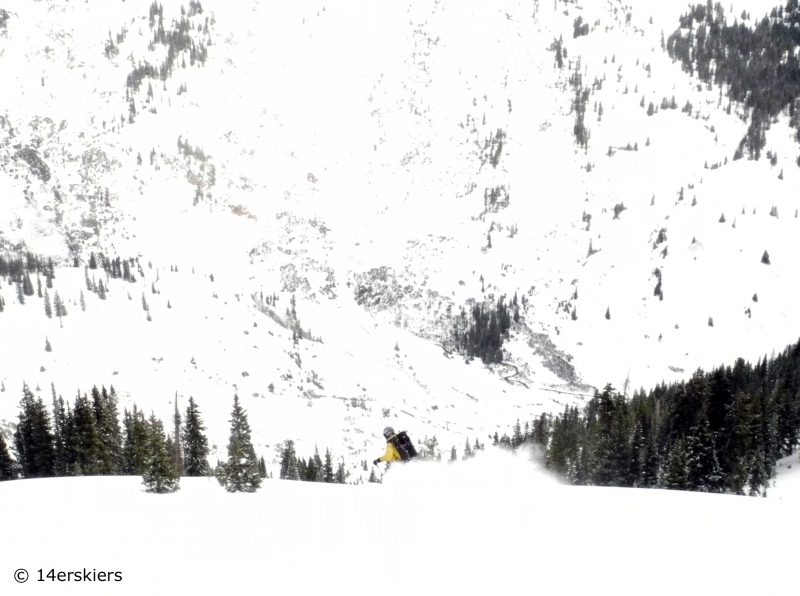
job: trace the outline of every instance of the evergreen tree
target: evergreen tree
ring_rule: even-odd
[[[340,461],[337,466],[335,477],[335,482],[339,484],[345,484],[346,480],[347,474],[345,470],[344,463]]]
[[[258,463],[251,440],[251,432],[246,413],[240,406],[238,395],[235,394],[231,421],[231,432],[228,447],[228,461],[222,464],[217,473],[217,478],[221,485],[225,487],[228,492],[254,492],[261,486],[261,478],[258,471]]]
[[[124,432],[123,455],[123,473],[130,475],[143,475],[146,469],[148,451],[149,429],[143,414],[134,403],[132,414],[125,410],[123,421]]]
[[[122,463],[123,440],[119,420],[116,395],[113,384],[108,392],[104,386],[99,392],[95,386],[92,390],[93,404],[96,423],[102,447],[100,455],[100,474],[115,475],[119,473]]]
[[[204,434],[205,428],[202,422],[200,412],[192,397],[190,397],[186,415],[183,435],[184,451],[184,461],[185,475],[193,477],[209,475],[210,471],[207,457],[209,452],[208,441]]]
[[[80,292],[80,302],[81,310],[85,312],[86,308],[85,299],[82,290]]]
[[[720,492],[722,488],[722,474],[718,461],[713,437],[708,419],[703,411],[698,420],[698,425],[692,428],[686,440],[687,446],[687,489],[702,492]]]
[[[163,423],[152,414],[148,422],[149,429],[147,456],[143,480],[147,492],[160,493],[171,493],[179,490],[180,477],[174,468],[171,455],[167,447],[167,441],[164,435]]]
[[[314,470],[313,481],[322,482],[324,474],[323,464],[317,448],[315,445],[315,454],[312,461]]]
[[[28,478],[51,477],[54,471],[54,457],[53,438],[49,414],[41,399],[35,399],[27,384],[23,384],[23,397],[20,403],[19,421],[14,436],[14,447],[18,464],[23,477]]]
[[[600,486],[633,486],[633,480],[630,476],[630,420],[627,405],[623,396],[616,393],[610,385],[606,385],[602,393],[597,396],[597,444],[594,450],[595,467],[591,476],[593,483]]]
[[[102,474],[105,453],[100,433],[97,427],[96,415],[93,406],[85,394],[81,397],[80,392],[75,400],[74,407],[69,420],[68,438],[69,452],[68,462],[71,475],[95,475]]]
[[[281,452],[280,473],[280,478],[290,480],[299,480],[300,478],[297,459],[294,446],[294,441],[289,439],[284,442],[284,447]]]
[[[733,402],[728,411],[725,426],[729,429],[724,436],[726,441],[724,451],[725,455],[723,467],[725,478],[725,486],[735,494],[744,494],[744,487],[748,480],[748,476],[752,476],[754,471],[758,477],[759,469],[753,469],[759,460],[752,458],[757,444],[757,430],[760,424],[755,401],[750,393],[738,392],[734,397]]]
[[[23,293],[27,296],[34,296],[34,290],[32,282],[29,274],[27,270],[23,276],[22,285]]]
[[[55,315],[58,316],[62,327],[63,327],[62,317],[67,316],[67,312],[66,308],[61,299],[57,291],[56,291],[54,295],[54,305]]]
[[[673,446],[668,455],[664,479],[663,484],[664,488],[678,490],[686,490],[688,486],[687,456],[683,440],[679,440]]]
[[[57,397],[55,391],[54,384],[51,383],[51,388],[53,399],[53,434],[54,456],[54,476],[64,476],[68,475],[68,455],[65,435],[67,422],[65,406],[63,398]]]
[[[516,423],[513,428],[513,433],[511,439],[511,446],[515,449],[522,444],[523,440],[519,419],[517,419]],[[453,446],[453,453],[455,449]]]
[[[52,347],[51,346],[48,338],[46,337],[45,351],[47,352],[51,352],[52,351]]]
[[[259,459],[259,473],[262,479],[267,477],[267,473],[265,461],[262,455]]]
[[[8,451],[5,439],[2,432],[0,432],[0,481],[12,480],[18,477],[16,462],[11,457]]]
[[[174,427],[174,439],[171,450],[171,455],[174,468],[179,477],[184,474],[184,469],[183,451],[181,443],[181,418],[177,404],[177,393],[176,391],[175,399],[175,403],[173,419]]]
[[[328,483],[333,483],[335,479],[333,467],[332,462],[332,457],[330,449],[326,449],[326,453],[323,468],[323,482]]]

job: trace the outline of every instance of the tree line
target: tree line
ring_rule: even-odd
[[[228,492],[255,492],[268,475],[264,458],[256,456],[246,411],[240,405],[238,395],[234,395],[229,442],[227,448],[228,458],[212,468],[208,462],[209,446],[200,409],[191,396],[183,417],[178,409],[176,396],[171,432],[166,432],[164,423],[153,412],[148,416],[135,404],[120,415],[116,389],[94,386],[89,395],[78,393],[72,404],[59,395],[52,384],[52,409],[48,409],[41,397],[36,397],[27,385],[23,384],[18,421],[11,442],[12,457],[4,436],[0,431],[0,480],[96,475],[140,475],[148,492],[166,493],[178,490],[181,477],[214,476]],[[341,461],[334,471],[331,450],[326,450],[324,463],[317,452],[307,460],[296,456],[293,440],[285,441],[281,453],[281,479],[345,483],[348,475]]]
[[[680,28],[670,35],[665,47],[672,60],[680,60],[683,69],[691,75],[696,71],[698,79],[710,87],[712,82],[724,88],[728,99],[739,103],[744,107],[744,120],[752,112],[750,125],[733,158],[741,158],[746,150],[751,159],[758,159],[766,142],[765,131],[769,129],[772,120],[785,110],[789,114],[791,126],[797,129],[796,140],[800,143],[800,56],[797,51],[800,44],[797,28],[800,23],[800,1],[787,0],[786,5],[775,8],[751,27],[743,21],[750,16],[743,12],[741,23],[734,17],[733,24],[727,25],[723,5],[709,1],[705,4],[697,4],[680,17]],[[730,114],[730,102],[725,110]],[[685,35],[681,29],[689,29]]]
[[[11,441],[15,459],[11,458],[4,438],[0,432],[0,480],[92,475],[141,475],[161,492],[163,487],[175,483],[180,476],[203,476],[212,473],[207,463],[208,443],[199,409],[191,397],[183,422],[176,405],[173,434],[165,433],[163,422],[151,413],[148,418],[135,404],[130,412],[126,407],[121,417],[118,410],[118,401],[113,384],[110,389],[93,387],[89,395],[79,392],[72,403],[57,395],[52,384],[52,408],[49,412],[42,398],[34,396],[27,384],[23,384],[19,418]]]
[[[800,345],[799,341],[776,356],[761,359],[754,365],[740,358],[731,366],[720,366],[707,373],[699,369],[688,381],[659,385],[649,391],[639,390],[629,399],[609,385],[597,392],[585,407],[568,406],[557,416],[545,414],[522,427],[517,420],[511,436],[494,437],[495,443],[515,449],[524,443],[534,445],[545,466],[575,485],[611,486],[673,489],[736,494],[765,495],[779,458],[790,455],[797,444],[800,431]]]

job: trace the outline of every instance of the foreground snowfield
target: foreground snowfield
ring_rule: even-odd
[[[268,480],[257,494],[228,494],[212,479],[183,479],[180,492],[162,496],[142,493],[139,478],[78,478],[14,481],[1,484],[0,588],[5,595],[56,594],[373,594],[388,590],[401,594],[486,594],[525,589],[548,594],[753,594],[764,588],[792,593],[796,552],[785,544],[800,528],[795,511],[798,483],[782,482],[788,459],[779,469],[778,486],[767,499],[670,491],[562,486],[521,457],[489,450],[472,460],[451,465],[422,463],[389,471],[382,485],[347,486]],[[106,584],[36,582],[38,569],[122,571],[122,582]],[[17,568],[27,568],[32,578],[21,586],[12,577]]]

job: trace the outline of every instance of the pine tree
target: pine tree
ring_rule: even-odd
[[[462,458],[462,460],[466,460],[471,458],[474,455],[470,446],[469,440],[467,437],[466,441],[464,451]]]
[[[692,428],[686,440],[687,446],[687,489],[702,492],[720,492],[722,488],[722,474],[718,461],[713,437],[708,419],[705,412],[701,412],[697,425]]]
[[[103,473],[104,447],[97,425],[96,416],[93,406],[85,394],[82,397],[79,393],[75,400],[74,407],[69,422],[68,435],[69,471],[71,475],[97,475]]]
[[[668,455],[664,479],[663,484],[664,488],[678,490],[686,490],[688,487],[687,457],[683,439],[681,439],[674,444]]]
[[[98,297],[102,300],[106,300],[106,289],[103,283],[102,279],[99,280],[97,287],[97,293]]]
[[[44,295],[44,305],[45,313],[48,318],[52,318],[52,311],[49,294],[45,288]]]
[[[86,308],[85,299],[82,290],[80,292],[80,302],[81,310],[85,312]]]
[[[16,288],[17,300],[19,304],[24,305],[25,303],[24,295],[22,285],[20,281],[16,281]]]
[[[184,461],[185,475],[193,477],[206,476],[210,473],[207,457],[209,452],[208,441],[204,434],[205,428],[202,422],[200,412],[192,397],[190,397],[186,415],[183,435],[184,451]]]
[[[337,466],[335,477],[335,482],[339,484],[345,484],[346,482],[347,474],[345,470],[344,463],[340,461]]]
[[[312,480],[316,482],[322,482],[324,473],[322,461],[317,448],[315,445],[315,454],[312,459],[313,463],[314,473]]]
[[[332,462],[332,457],[330,449],[326,449],[326,453],[323,468],[323,482],[328,483],[333,483],[335,479],[333,467]]]
[[[267,473],[265,461],[262,455],[259,459],[259,473],[262,479],[267,477]]]
[[[458,460],[455,446],[452,446],[449,461],[449,463],[452,463]]]
[[[27,296],[34,296],[34,290],[32,282],[29,274],[27,270],[23,276],[22,285],[23,293]]]
[[[597,396],[597,413],[596,426],[597,444],[594,450],[595,466],[591,476],[593,483],[599,486],[633,486],[633,480],[630,476],[630,421],[627,404],[624,397],[616,393],[610,385],[606,385],[602,393]]]
[[[65,433],[67,422],[64,400],[61,397],[57,398],[53,382],[51,388],[53,399],[53,434],[54,456],[54,475],[59,477],[68,475],[68,457]]]
[[[54,469],[54,457],[53,438],[49,415],[41,399],[35,399],[27,384],[23,384],[23,397],[20,403],[19,421],[14,436],[14,448],[16,452],[16,459],[23,477],[29,478],[52,477]]]
[[[123,419],[124,437],[122,462],[123,473],[130,475],[142,475],[146,469],[146,464],[148,455],[148,426],[143,414],[134,403],[132,414],[125,410]]]
[[[181,418],[177,404],[177,393],[176,391],[175,399],[174,416],[173,414],[174,432],[173,436],[175,437],[172,445],[171,454],[173,466],[178,476],[183,475],[184,471],[183,449],[181,443]]]
[[[293,440],[289,439],[285,441],[283,450],[281,451],[280,474],[280,479],[295,480],[299,480],[300,478],[297,459]]]
[[[725,485],[732,493],[743,495],[745,486],[752,475],[754,466],[758,462],[752,457],[758,442],[758,432],[761,422],[756,401],[750,393],[739,391],[734,397],[731,406],[727,409],[725,421],[723,469],[725,477]]]
[[[116,395],[113,384],[108,392],[104,386],[99,392],[95,385],[92,390],[93,404],[96,425],[100,440],[101,448],[99,462],[99,473],[107,475],[117,475],[121,469],[123,445],[121,429],[119,423]]]
[[[217,478],[220,483],[229,492],[254,492],[261,486],[261,478],[258,471],[258,463],[251,440],[251,432],[246,413],[240,405],[238,395],[235,394],[231,420],[231,432],[228,447],[228,459],[217,472]]]
[[[166,437],[164,436],[163,423],[152,414],[148,422],[148,447],[146,464],[142,482],[146,487],[146,491],[161,494],[174,492],[179,490],[180,477],[174,468],[171,456],[168,450]]]
[[[513,428],[513,433],[511,439],[511,446],[515,449],[522,444],[523,440],[519,419],[518,418]],[[453,446],[453,452],[455,449]]]
[[[56,291],[54,295],[54,305],[55,315],[58,316],[62,327],[63,327],[62,317],[67,316],[67,312],[66,308],[61,299],[57,291]]]
[[[8,451],[5,439],[2,432],[0,432],[0,481],[12,480],[18,477],[16,462],[11,457]]]

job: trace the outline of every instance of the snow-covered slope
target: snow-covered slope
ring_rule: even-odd
[[[422,463],[392,472],[383,485],[348,486],[268,480],[257,494],[228,494],[212,479],[183,479],[181,491],[168,496],[142,493],[139,478],[74,478],[13,481],[0,484],[0,524],[13,541],[0,541],[3,594],[159,594],[184,593],[221,594],[262,592],[286,594],[316,593],[366,595],[385,589],[418,595],[507,593],[533,590],[550,594],[750,594],[768,587],[792,593],[795,551],[786,545],[799,528],[794,510],[797,494],[783,500],[639,489],[560,486],[521,458],[489,449],[472,460],[451,465]],[[47,572],[84,571],[120,572],[120,582],[47,582]],[[11,579],[16,569],[27,569],[29,580],[20,586]],[[38,582],[40,568],[46,581]]]
[[[70,301],[63,328],[45,317],[39,298],[15,305],[13,287],[0,289],[8,305],[0,317],[2,345],[0,420],[13,421],[23,380],[47,395],[51,382],[65,399],[96,384],[114,384],[125,406],[134,402],[166,419],[176,392],[182,407],[190,394],[200,403],[214,443],[223,448],[233,391],[250,413],[257,444],[269,461],[273,446],[292,437],[302,455],[328,445],[351,462],[374,458],[384,424],[403,426],[417,439],[435,434],[444,448],[579,400],[607,382],[645,387],[743,356],[753,360],[798,338],[800,311],[792,308],[793,263],[797,262],[797,145],[781,120],[766,135],[777,164],[730,159],[748,124],[726,111],[718,89],[699,86],[661,50],[660,38],[675,30],[684,2],[565,3],[416,0],[402,4],[251,1],[198,6],[164,1],[161,26],[146,0],[118,2],[10,2],[0,33],[0,196],[0,247],[29,249],[86,265],[91,252],[139,257],[144,273],[133,286],[113,279],[105,303],[85,290],[83,269],[58,268],[55,288]],[[502,366],[470,365],[437,345],[448,337],[450,316],[469,302],[526,297]],[[322,341],[293,344],[290,332],[259,311],[252,295],[278,296],[277,315],[283,316],[294,294],[301,326]],[[586,151],[575,144],[570,75],[579,59],[584,86],[593,87],[585,120],[591,135]],[[695,118],[668,108],[648,117],[644,106],[674,97],[679,108],[690,100]],[[730,12],[766,13],[772,5],[761,0],[732,5]],[[569,54],[558,70],[551,44],[560,37]],[[592,27],[587,36],[571,37],[577,16]],[[138,74],[170,63],[167,79]],[[172,60],[166,36],[183,40]],[[486,192],[501,187],[498,203],[487,205]],[[659,269],[664,300],[653,295]],[[86,313],[77,305],[81,287],[87,295]],[[153,319],[146,322],[142,293]],[[760,263],[766,249],[772,265]]]

